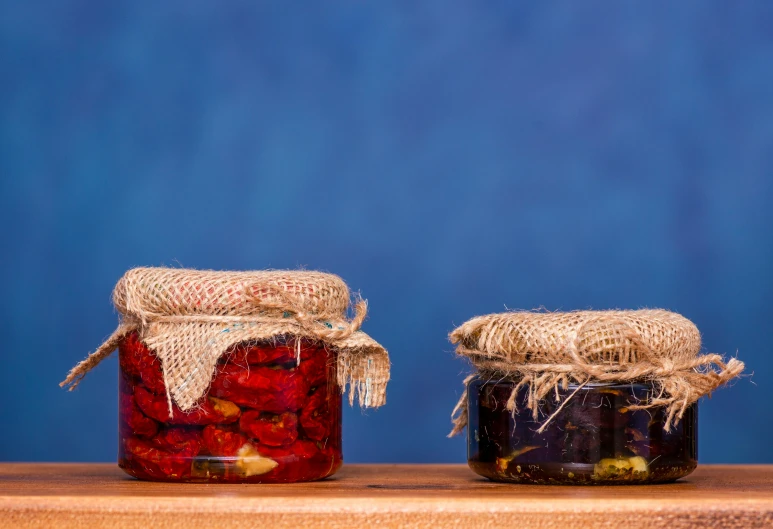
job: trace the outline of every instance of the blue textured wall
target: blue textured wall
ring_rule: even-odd
[[[553,309],[665,307],[685,314],[702,329],[706,350],[739,355],[754,374],[702,403],[700,451],[703,462],[773,462],[773,420],[768,400],[773,392],[773,4],[766,2],[683,2],[635,7],[629,2],[568,2],[562,6],[528,2],[319,2],[292,10],[280,2],[0,1],[0,249],[2,365],[0,369],[0,458],[7,460],[114,460],[116,447],[116,360],[106,361],[72,394],[56,386],[70,367],[98,345],[117,323],[109,298],[114,283],[129,266],[166,265],[222,269],[304,267],[337,272],[371,301],[366,330],[390,350],[395,365],[386,408],[371,412],[345,411],[344,443],[347,461],[463,461],[464,440],[445,438],[466,365],[454,357],[446,333],[471,316],[511,308]]]

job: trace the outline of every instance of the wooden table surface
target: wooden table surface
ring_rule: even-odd
[[[674,484],[646,486],[583,487],[509,485],[490,482],[475,475],[464,465],[346,465],[336,476],[321,482],[287,485],[169,484],[136,481],[111,464],[36,464],[0,463],[0,527],[119,527],[123,528],[276,527],[432,527],[563,527],[623,527],[633,529],[661,527],[773,527],[773,466],[701,466],[695,473]]]

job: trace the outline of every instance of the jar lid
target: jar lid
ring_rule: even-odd
[[[593,364],[626,364],[654,358],[678,360],[693,358],[700,352],[701,336],[696,326],[688,319],[676,313],[664,310],[611,310],[607,311],[540,312],[520,311],[486,315],[471,319],[452,332],[450,336],[451,341],[459,346],[457,351],[468,356],[479,356],[493,360],[500,360],[515,364],[543,364],[572,362],[579,357],[585,362]]]
[[[450,341],[457,345],[457,354],[467,357],[480,372],[518,379],[506,407],[515,412],[515,393],[523,386],[529,387],[528,406],[536,420],[540,400],[559,387],[566,389],[571,382],[577,384],[575,391],[592,383],[648,381],[656,386],[656,395],[648,403],[631,407],[666,406],[669,414],[665,426],[667,432],[672,423],[678,422],[688,405],[742,373],[745,364],[734,358],[725,363],[721,356],[714,354],[700,355],[701,337],[697,327],[685,317],[666,310],[642,310],[579,311],[573,312],[511,312],[475,317],[450,333]],[[466,402],[463,394],[452,415],[454,426],[452,434],[459,433],[466,423]]]
[[[338,320],[345,319],[350,302],[350,292],[345,282],[337,275],[312,271],[267,270],[263,271],[218,271],[166,268],[136,268],[126,272],[116,285],[113,296],[115,305],[121,313],[139,318],[150,316],[157,320],[177,316],[209,315],[214,316],[228,316],[230,321],[238,321],[240,317],[260,315],[272,311],[291,311],[311,314],[317,317]]]
[[[385,403],[386,385],[389,379],[390,365],[387,351],[360,329],[367,312],[367,302],[357,297],[353,307],[354,316],[349,320],[346,313],[350,307],[350,292],[344,281],[336,275],[312,271],[208,271],[162,268],[136,268],[126,272],[114,288],[113,301],[123,318],[118,328],[102,346],[74,368],[62,384],[74,388],[85,374],[113,351],[127,334],[135,331],[161,361],[170,408],[173,400],[183,411],[191,410],[209,387],[218,360],[232,345],[242,342],[264,340],[290,335],[319,340],[335,348],[338,354],[338,378],[343,390],[349,385],[349,399],[367,407],[377,407]]]

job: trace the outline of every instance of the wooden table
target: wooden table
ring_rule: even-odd
[[[0,464],[0,527],[101,527],[183,529],[227,527],[416,527],[514,528],[537,527],[608,527],[632,529],[663,527],[773,527],[773,466],[702,466],[689,477],[675,484],[647,486],[582,487],[534,486],[498,484],[480,478],[462,465],[347,465],[333,478],[321,482],[289,485],[164,484],[137,481],[124,475],[114,464]]]

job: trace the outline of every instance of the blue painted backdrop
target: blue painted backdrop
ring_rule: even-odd
[[[467,366],[453,356],[446,334],[470,316],[512,308],[558,309],[663,307],[684,313],[701,327],[707,351],[740,355],[755,375],[719,392],[701,408],[700,455],[703,462],[773,462],[771,321],[773,310],[773,3],[683,2],[635,7],[627,2],[545,4],[512,2],[327,2],[290,6],[277,2],[0,1],[0,249],[2,365],[0,369],[0,460],[114,460],[116,449],[116,359],[105,362],[72,394],[56,386],[70,367],[98,345],[117,323],[109,300],[113,284],[127,268],[138,265],[166,265],[221,269],[305,267],[338,273],[371,302],[366,330],[390,350],[394,365],[387,406],[375,412],[345,411],[345,458],[352,462],[451,462],[465,459],[464,440],[445,438]]]

